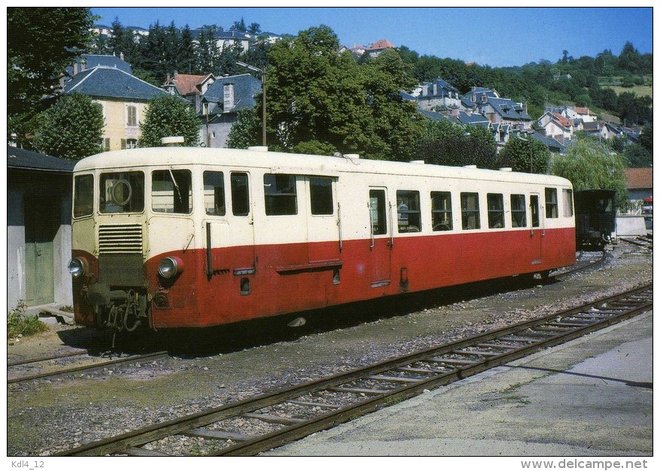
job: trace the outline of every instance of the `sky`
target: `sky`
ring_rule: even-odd
[[[521,65],[546,59],[554,62],[561,58],[564,50],[575,58],[585,55],[594,57],[606,48],[618,55],[628,40],[642,53],[652,53],[653,39],[653,9],[649,7],[626,8],[616,7],[582,8],[501,7],[437,8],[422,7],[416,8],[391,7],[383,8],[320,8],[298,7],[258,8],[177,8],[171,7],[149,8],[92,8],[92,13],[100,17],[98,24],[110,25],[117,17],[123,26],[140,26],[146,28],[157,21],[165,27],[172,22],[179,28],[187,24],[193,29],[208,24],[215,24],[226,29],[242,18],[247,25],[254,22],[259,23],[262,30],[279,34],[296,34],[300,31],[323,24],[331,27],[338,37],[341,44],[350,47],[359,44],[367,45],[381,39],[387,39],[397,46],[406,46],[422,55],[432,55],[442,58],[446,57],[496,67]]]

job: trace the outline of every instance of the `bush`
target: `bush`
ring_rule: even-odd
[[[16,307],[8,313],[7,330],[7,338],[10,339],[25,336],[30,336],[42,332],[47,331],[48,327],[41,321],[40,321],[36,315],[32,316],[27,316],[25,313],[27,306],[23,301],[19,301]]]

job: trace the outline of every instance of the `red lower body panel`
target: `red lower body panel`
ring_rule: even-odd
[[[166,302],[152,303],[152,326],[156,328],[203,327],[381,297],[527,273],[541,272],[573,264],[575,260],[575,233],[573,228],[547,230],[449,234],[418,237],[397,237],[392,244],[389,238],[370,240],[344,241],[341,252],[337,241],[314,244],[313,248],[306,244],[295,244],[213,249],[212,254],[212,276],[207,276],[207,251],[203,249],[159,255],[147,261],[145,268],[151,294],[159,293]],[[184,272],[169,286],[160,286],[156,273],[159,261],[166,255],[175,255],[184,261]]]

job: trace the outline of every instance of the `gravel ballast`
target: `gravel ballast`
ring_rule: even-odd
[[[455,289],[397,298],[391,302],[363,304],[356,308],[310,313],[304,326],[294,329],[285,327],[290,317],[204,334],[204,342],[216,347],[188,353],[179,345],[169,357],[23,383],[8,385],[7,451],[9,456],[47,456],[82,444],[240,400],[258,394],[323,377],[538,317],[652,282],[652,253],[623,243],[611,250],[604,265],[544,285],[533,283],[524,286],[499,283],[473,286],[460,296],[461,290]],[[79,339],[95,337],[88,329],[61,325],[35,337],[21,339],[8,347],[9,358],[28,358],[83,345]],[[264,325],[272,327],[274,333],[263,337]],[[487,295],[479,297],[478,290],[486,291]]]

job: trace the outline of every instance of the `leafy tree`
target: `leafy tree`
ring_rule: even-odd
[[[104,122],[102,106],[94,101],[88,96],[74,93],[60,98],[55,105],[43,113],[41,123],[35,135],[35,145],[38,150],[50,155],[73,160],[78,160],[84,157],[98,153],[102,151],[102,141]]]
[[[247,29],[247,32],[251,34],[252,35],[256,35],[261,32],[261,27],[259,23],[258,23],[255,22],[251,23]]]
[[[569,145],[565,156],[554,156],[549,169],[552,174],[566,178],[571,181],[575,190],[600,189],[606,189],[615,190],[617,207],[622,209],[627,203],[627,195],[624,170],[624,160],[620,155],[610,150],[607,145],[600,142],[596,139],[586,136],[580,136]]]
[[[9,7],[7,11],[7,100],[8,130],[10,134],[16,134],[16,138],[19,143],[29,145],[28,135],[33,131],[28,124],[34,115],[50,107],[57,92],[59,78],[68,64],[72,63],[76,57],[88,47],[92,40],[93,16],[88,8],[41,8]]]
[[[639,142],[648,152],[652,154],[653,150],[653,128],[651,123],[646,123],[642,129],[641,136],[640,134]]]
[[[476,165],[480,168],[499,168],[500,160],[497,154],[497,146],[493,136],[487,128],[473,126],[467,128],[447,120],[427,121],[425,131],[415,147],[414,158],[424,160],[429,163],[440,165],[458,166],[471,165]]]
[[[218,27],[214,25],[206,25],[202,27],[199,35],[197,49],[197,73],[204,74],[208,73],[216,69],[220,51],[215,38],[218,31]]]
[[[415,140],[421,131],[421,121],[413,103],[403,102],[400,96],[400,90],[411,89],[415,82],[408,74],[405,64],[395,51],[386,51],[377,58],[367,60],[360,66],[349,52],[340,53],[338,38],[327,25],[302,31],[297,38],[278,42],[270,48],[266,81],[268,93],[268,142],[283,149],[291,150],[300,143],[315,141],[343,153],[358,152],[369,158],[408,160]]]
[[[646,148],[638,144],[631,144],[626,146],[623,153],[627,166],[633,168],[652,167],[653,161],[653,156]]]
[[[250,146],[261,145],[261,134],[262,130],[261,123],[254,109],[245,109],[238,112],[238,119],[230,129],[227,140],[227,145],[231,148],[244,149]]]
[[[193,147],[199,145],[199,128],[200,122],[195,112],[186,100],[170,95],[162,95],[151,100],[146,113],[144,121],[140,126],[142,135],[140,142],[140,147],[156,147],[161,145],[161,138],[172,136],[182,136],[186,146]]]
[[[515,136],[510,138],[500,152],[500,158],[503,166],[511,167],[513,171],[532,173],[546,173],[550,157],[550,153],[547,147],[542,143],[530,137],[523,138]]]
[[[195,45],[193,39],[192,31],[188,25],[186,25],[181,31],[179,53],[177,59],[176,71],[184,73],[192,74],[195,65],[196,57]]]

